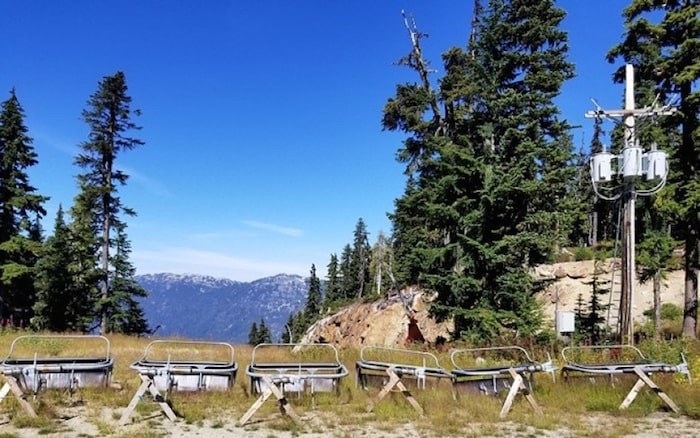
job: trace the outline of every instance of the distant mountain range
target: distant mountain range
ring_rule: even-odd
[[[152,330],[157,328],[154,337],[165,336],[180,336],[192,339],[246,343],[252,322],[260,323],[261,317],[272,332],[273,340],[277,341],[285,329],[285,324],[290,314],[299,310],[305,305],[308,288],[308,280],[300,276],[282,274],[249,282],[242,282],[197,275],[183,275],[162,273],[135,276],[138,283],[149,292],[149,296],[140,300],[146,316]]]

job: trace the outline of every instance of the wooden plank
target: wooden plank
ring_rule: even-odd
[[[150,378],[146,378],[145,376],[141,376],[143,381],[147,381],[150,383],[147,387],[153,398],[159,405],[161,409],[165,414],[169,420],[175,422],[178,418],[163,396],[160,394],[155,385],[155,382]]]
[[[249,409],[241,418],[238,425],[242,426],[246,424],[257,410],[261,407],[270,396],[274,394],[278,401],[281,413],[287,415],[292,418],[297,424],[302,425],[301,418],[300,418],[289,403],[284,393],[272,380],[269,376],[264,375],[261,377],[266,387],[260,396]]]
[[[399,380],[395,385],[401,390],[402,394],[406,397],[409,402],[420,415],[424,415],[424,410],[408,390],[403,383]]]
[[[638,366],[633,369],[640,379],[660,398],[661,398],[672,411],[677,414],[680,414],[680,409],[665,392],[660,389],[656,383],[651,380]]]
[[[263,376],[263,379],[278,400],[279,405],[280,409],[283,414],[285,413],[291,417],[297,424],[301,425],[301,419],[292,408],[282,390],[272,382],[272,380],[267,376]]]
[[[516,373],[510,389],[502,407],[499,418],[504,419],[507,415],[511,408],[516,395],[519,391],[522,383],[522,376]]]
[[[629,392],[623,401],[619,408],[620,409],[627,409],[635,399],[640,391],[646,383],[642,379],[638,379],[633,387]]]
[[[511,408],[515,398],[519,392],[522,392],[526,399],[537,415],[545,415],[525,384],[524,378],[513,369],[511,367],[508,371],[512,378],[512,382],[511,387],[502,407],[499,417],[504,420]]]
[[[7,392],[4,386],[8,387],[10,392],[12,392],[15,397],[20,405],[27,414],[31,417],[37,417],[37,415],[30,403],[26,399],[25,395],[21,389],[16,379],[12,376],[6,376],[6,384],[3,386],[2,391],[6,396]]]
[[[260,396],[249,409],[241,418],[239,421],[239,425],[242,426],[246,424],[254,414],[264,403],[272,394],[272,391],[267,387]]]
[[[161,409],[169,420],[173,422],[177,420],[177,416],[156,388],[152,376],[147,376],[140,374],[142,382],[120,419],[119,424],[122,425],[126,425],[135,408],[147,391],[150,393],[154,401],[158,403]]]
[[[529,389],[525,384],[524,380],[521,375],[521,377],[519,386],[525,396],[526,399],[529,403],[537,415],[544,415],[543,411],[536,401]],[[509,371],[510,375],[515,379],[515,376],[518,375],[512,367]]]
[[[8,394],[10,391],[10,387],[9,383],[5,382],[5,383],[0,390],[0,404]]]
[[[390,378],[389,380],[378,394],[372,401],[371,399],[367,408],[367,412],[371,412],[374,410],[374,406],[386,396],[400,380],[397,374],[391,369],[387,369],[386,371]]]
[[[142,375],[142,383],[138,389],[120,418],[119,425],[126,425],[131,415],[138,404],[141,398],[145,393],[150,382],[148,380],[144,380]]]

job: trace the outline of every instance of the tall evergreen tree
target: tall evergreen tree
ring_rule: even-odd
[[[89,315],[84,316],[89,320],[88,332],[96,328],[94,324],[100,321],[96,311],[100,298],[99,284],[103,276],[102,272],[99,268],[97,255],[100,247],[100,241],[98,237],[98,225],[94,212],[97,208],[97,191],[92,187],[85,186],[76,197],[73,205],[70,210],[71,222],[69,226],[70,248],[68,261],[74,289],[72,293],[84,305],[89,307]]]
[[[315,264],[312,264],[310,272],[309,286],[304,314],[308,326],[319,319],[321,311],[321,304],[323,299],[321,291],[320,281],[316,273]]]
[[[113,274],[112,281],[112,291],[107,302],[102,301],[102,305],[106,305],[106,311],[109,315],[107,331],[112,332],[130,334],[142,334],[150,332],[143,309],[135,297],[146,297],[149,293],[140,286],[134,278],[136,271],[129,259],[131,252],[131,245],[126,236],[125,229],[125,224],[121,223],[116,229],[115,252],[110,262]]]
[[[327,266],[327,277],[326,288],[323,304],[324,308],[327,308],[342,299],[341,290],[341,280],[339,276],[339,269],[338,258],[336,254],[331,254],[329,263]]]
[[[280,342],[283,343],[290,343],[294,342],[293,332],[294,322],[294,313],[290,313],[283,329]]]
[[[102,333],[106,333],[115,327],[109,317],[119,313],[114,295],[114,271],[110,268],[111,254],[114,242],[115,231],[123,226],[121,215],[135,215],[134,210],[124,207],[118,194],[118,186],[126,184],[128,175],[115,167],[116,160],[119,154],[143,144],[139,139],[129,136],[130,132],[140,129],[132,120],[133,115],[139,116],[140,111],[131,109],[131,97],[127,94],[128,90],[124,73],[119,71],[114,75],[104,77],[98,85],[98,89],[89,99],[87,109],[83,111],[83,118],[90,128],[88,140],[81,144],[82,152],[75,158],[75,163],[85,171],[78,176],[80,192],[76,199],[75,211],[80,210],[88,216],[79,215],[77,221],[91,224],[99,243],[98,258],[97,263],[100,275],[99,284],[100,294],[98,303],[100,327]]]
[[[670,118],[680,130],[680,143],[672,152],[673,164],[679,171],[669,177],[679,218],[678,225],[678,236],[685,243],[685,295],[683,336],[697,339],[698,273],[700,265],[700,131],[698,116],[700,105],[700,93],[694,85],[700,77],[700,6],[696,0],[633,0],[624,11],[626,30],[624,40],[608,53],[609,62],[621,58],[627,63],[635,64],[637,77],[641,81],[653,81],[662,101],[672,94],[677,94],[680,99],[680,110],[675,118]],[[621,81],[623,76],[619,71],[616,80]]]
[[[65,223],[63,207],[59,205],[54,228],[53,235],[47,239],[43,253],[36,266],[36,280],[37,298],[34,307],[34,316],[31,321],[33,327],[39,330],[45,330],[57,332],[84,332],[88,330],[94,318],[93,303],[83,292],[76,281],[77,266],[74,260],[73,245],[69,226]]]
[[[256,344],[267,343],[272,343],[272,335],[264,320],[262,317],[258,325],[258,338]]]
[[[32,140],[24,123],[24,112],[13,88],[8,99],[2,103],[0,111],[0,321],[26,327],[30,320],[35,298],[35,292],[33,282],[34,268],[42,246],[42,235],[36,225],[45,214],[43,203],[49,198],[37,194],[29,180],[28,169],[38,163],[37,155],[32,146]]]
[[[594,344],[599,343],[602,339],[602,325],[605,321],[604,311],[607,309],[607,305],[603,304],[602,296],[610,292],[610,288],[604,288],[600,279],[602,261],[597,256],[594,265],[594,271],[592,280],[589,284],[591,285],[591,295],[588,306],[587,313],[581,317],[583,318],[580,330],[589,337],[590,341]]]
[[[369,281],[369,269],[371,253],[371,248],[369,244],[366,225],[361,217],[357,221],[353,236],[353,241],[352,252],[350,260],[350,271],[352,276],[352,280],[349,284],[350,289],[350,293],[355,294],[359,297],[363,296]]]
[[[259,342],[259,330],[258,330],[256,322],[254,321],[251,326],[248,337],[248,344],[252,346],[256,346]]]
[[[306,321],[303,311],[301,311],[294,313],[290,314],[289,316],[282,335],[282,342],[288,343],[297,342],[301,339],[305,332],[307,327]]]
[[[401,85],[385,107],[383,126],[389,130],[401,130],[410,134],[398,156],[407,164],[409,184],[392,217],[396,243],[409,242],[413,247],[396,248],[409,282],[419,282],[438,293],[431,310],[438,318],[455,317],[456,336],[472,336],[482,342],[505,332],[525,334],[533,333],[539,326],[540,316],[534,293],[537,289],[528,272],[530,266],[547,260],[556,246],[564,242],[570,226],[565,200],[573,178],[572,149],[568,124],[560,119],[553,101],[565,80],[573,76],[573,66],[566,60],[567,36],[558,27],[565,14],[550,0],[491,0],[475,20],[475,33],[467,52],[454,47],[443,55],[446,73],[436,93],[426,78],[426,63],[421,59],[420,32],[409,24],[414,49],[405,60],[421,76],[421,84]]]
[[[355,276],[354,278],[351,268],[352,249],[350,245],[346,243],[341,254],[340,264],[341,284],[341,293],[342,299],[347,299],[353,297],[357,290],[353,289]]]

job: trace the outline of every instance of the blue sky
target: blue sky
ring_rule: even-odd
[[[418,80],[411,70],[393,64],[411,49],[400,13],[402,9],[415,16],[419,29],[430,36],[422,41],[425,55],[441,76],[440,54],[452,46],[465,46],[469,31],[472,1],[383,0],[213,1],[120,0],[0,1],[0,100],[5,100],[15,86],[40,163],[29,171],[37,191],[50,197],[45,227],[50,234],[59,203],[68,209],[76,193],[74,157],[89,131],[79,115],[102,77],[124,70],[134,106],[144,113],[134,120],[144,128],[137,134],[146,145],[118,156],[118,166],[132,176],[120,192],[123,202],[139,214],[128,221],[133,250],[132,259],[139,274],[161,272],[204,274],[244,281],[281,273],[308,275],[312,262],[323,276],[331,253],[340,253],[360,216],[366,222],[372,243],[380,231],[389,234],[392,228],[386,215],[404,187],[403,166],[394,160],[403,136],[381,130],[381,110],[398,83]],[[576,145],[590,141],[590,122],[582,115],[592,108],[591,96],[607,108],[619,107],[623,89],[610,81],[614,68],[603,57],[624,33],[621,12],[628,0],[562,0],[557,3],[569,13],[562,27],[569,32],[571,61],[575,63],[577,77],[566,84],[558,102],[569,123],[585,126],[573,132]]]

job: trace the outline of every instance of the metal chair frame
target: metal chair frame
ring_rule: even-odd
[[[238,369],[238,365],[235,360],[235,351],[233,345],[222,342],[157,340],[148,344],[142,357],[131,364],[130,368],[138,372],[141,382],[140,386],[120,419],[120,424],[126,424],[138,403],[146,392],[150,393],[154,401],[158,403],[165,414],[170,420],[175,421],[176,416],[167,402],[168,395],[174,391],[193,391],[228,390],[234,385]],[[226,356],[228,360],[188,360],[179,358],[173,359],[170,352],[165,359],[158,354],[161,348],[167,351],[182,349],[201,351],[208,349],[220,351],[222,356]]]
[[[653,361],[646,357],[638,348],[631,345],[595,345],[593,346],[571,346],[563,348],[562,355],[565,363],[561,370],[565,380],[574,375],[592,377],[604,375],[609,377],[612,384],[615,375],[632,374],[637,377],[637,381],[620,405],[619,409],[625,409],[629,407],[644,386],[648,386],[674,413],[680,413],[678,406],[658,386],[650,377],[655,373],[680,373],[685,375],[690,383],[691,377],[685,354],[681,353],[681,363],[675,365]],[[574,361],[571,353],[582,352],[586,351],[608,351],[627,352],[635,359],[622,362],[612,363],[583,363]]]
[[[35,399],[43,389],[67,389],[71,395],[77,390],[86,387],[109,387],[113,366],[110,341],[105,336],[89,335],[23,335],[13,339],[7,356],[0,364],[1,370],[6,382],[0,390],[0,403],[11,392],[17,399],[24,410],[31,416],[36,416],[34,410],[26,400],[26,392],[31,393]],[[18,351],[27,348],[26,344],[41,343],[47,341],[70,342],[93,342],[102,354],[91,356],[60,356],[56,354],[40,355],[41,347],[35,348],[35,352],[31,357],[18,355]]]
[[[338,350],[332,344],[263,343],[253,347],[251,361],[246,370],[250,383],[251,394],[259,394],[258,398],[247,412],[239,420],[239,425],[245,425],[270,396],[274,395],[278,402],[282,413],[288,415],[298,424],[301,420],[287,401],[286,392],[296,392],[299,396],[308,390],[312,396],[318,392],[327,392],[338,391],[340,379],[348,375],[348,370],[339,358]],[[310,348],[319,349],[325,355],[330,357],[330,361],[265,361],[260,359],[263,350],[275,350],[288,351],[293,355],[299,353],[303,350]]]

